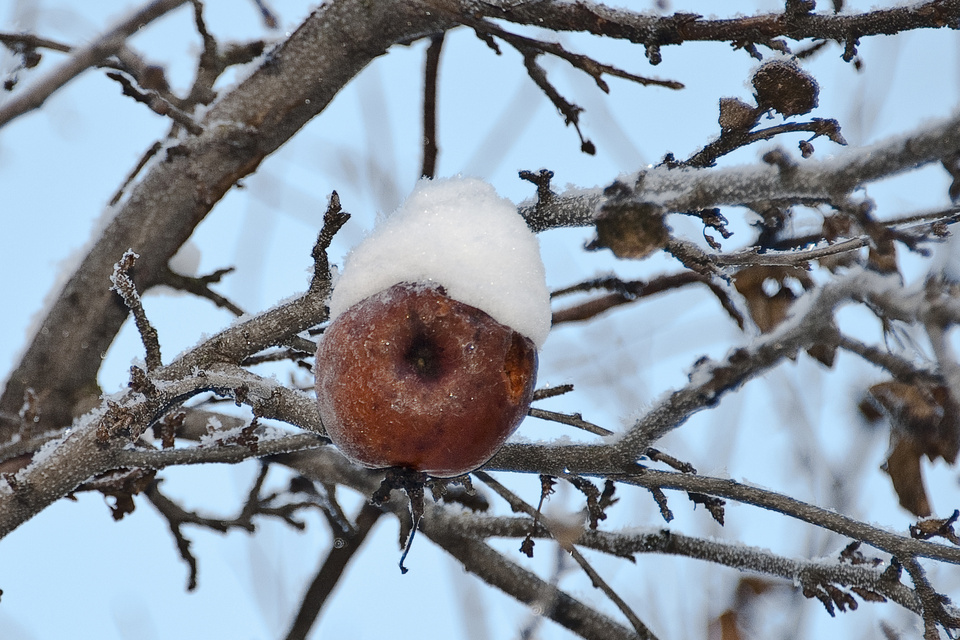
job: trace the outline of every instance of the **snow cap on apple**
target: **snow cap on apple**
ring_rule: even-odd
[[[537,350],[546,340],[552,318],[538,242],[510,201],[500,198],[489,184],[473,178],[420,181],[411,196],[348,255],[330,302],[331,321],[319,343],[315,373],[321,418],[334,444],[351,459],[369,468],[402,467],[444,478],[473,471],[491,458],[527,414],[536,382]]]

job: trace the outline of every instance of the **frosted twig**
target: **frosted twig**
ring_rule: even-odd
[[[920,601],[924,626],[924,640],[940,640],[940,634],[936,627],[941,626],[949,633],[954,630],[960,629],[960,618],[956,613],[952,613],[945,608],[943,599],[933,588],[929,581],[923,568],[914,557],[898,557],[901,563],[907,570],[913,582]]]
[[[154,449],[124,449],[116,454],[117,465],[127,467],[138,467],[150,469],[161,469],[172,466],[217,463],[236,463],[249,459],[300,451],[307,451],[329,444],[324,438],[312,433],[304,433],[274,438],[262,438],[258,440],[256,453],[249,446],[234,444],[158,450]]]
[[[787,175],[768,163],[715,169],[672,169],[657,167],[645,171],[629,194],[621,197],[639,204],[654,204],[672,212],[708,209],[725,205],[743,205],[768,200],[781,201],[833,202],[841,194],[848,193],[860,186],[940,160],[960,146],[960,114],[933,124],[923,126],[905,135],[896,136],[865,148],[853,149],[826,160],[803,160]],[[535,230],[567,226],[592,226],[607,198],[599,191],[576,190],[567,194],[559,193],[545,205],[521,204],[520,213]]]
[[[157,93],[139,90],[123,73],[109,72],[105,75],[121,85],[123,94],[145,105],[158,115],[166,116],[194,135],[201,135],[205,129],[194,121],[191,115],[181,110]]]
[[[915,613],[920,613],[920,602],[916,594],[901,582],[889,580],[882,568],[862,564],[796,559],[778,555],[766,549],[740,544],[689,536],[670,530],[630,533],[620,533],[585,529],[574,544],[632,561],[635,554],[651,553],[683,556],[730,567],[739,570],[777,577],[794,583],[809,582],[831,583],[876,592]],[[468,529],[478,537],[521,538],[531,533],[530,518],[507,516],[447,515],[447,526]],[[546,537],[550,534],[544,527],[537,527],[532,534],[536,537]]]
[[[714,166],[717,159],[735,150],[762,140],[769,140],[780,134],[804,131],[813,133],[815,138],[822,135],[827,137],[839,144],[846,144],[839,131],[840,127],[836,120],[815,118],[811,122],[787,123],[753,131],[732,130],[734,131],[723,130],[718,138],[709,143],[680,165],[695,167],[707,167]],[[762,108],[757,110],[762,113]]]
[[[16,95],[0,108],[0,128],[17,117],[41,106],[50,95],[89,67],[94,66],[123,47],[128,37],[149,23],[183,4],[189,0],[154,0],[120,22],[111,29],[85,46],[76,49],[68,60],[26,89]]]
[[[648,488],[674,489],[717,496],[757,506],[789,516],[863,542],[899,557],[906,555],[911,556],[926,557],[953,564],[960,564],[960,549],[901,536],[858,521],[838,513],[803,502],[782,494],[754,487],[726,479],[664,471],[646,470],[642,473],[628,475],[609,475],[617,481]]]
[[[566,535],[556,530],[556,525],[515,494],[485,472],[479,470],[473,474],[509,503],[514,510],[526,513],[532,517],[540,520],[557,543],[568,552],[590,579],[594,587],[598,588],[613,602],[629,621],[640,638],[655,640],[656,637],[616,592],[609,586],[576,548]]]
[[[568,393],[574,390],[574,384],[563,384],[552,387],[546,387],[538,389],[534,392],[533,400],[535,401],[547,399]]]
[[[186,276],[175,272],[168,268],[161,276],[163,283],[172,288],[190,293],[202,298],[209,300],[219,307],[227,310],[238,317],[244,315],[245,311],[225,297],[213,291],[209,285],[220,282],[223,276],[235,271],[233,266],[227,268],[219,269],[208,275],[198,277]]]
[[[943,379],[939,374],[932,370],[922,368],[891,352],[864,343],[844,334],[837,334],[837,346],[860,356],[865,360],[885,369],[896,379],[909,383],[919,381],[941,384]]]
[[[870,245],[870,236],[859,236],[813,249],[781,252],[773,251],[759,253],[755,250],[746,250],[735,253],[710,255],[711,260],[720,265],[729,266],[745,266],[768,265],[797,266],[813,260],[855,250]]]
[[[544,601],[555,602],[556,606],[547,609],[543,614],[587,640],[638,640],[635,631],[621,625],[584,604],[528,570],[512,562],[480,540],[464,533],[465,529],[458,529],[434,524],[430,515],[423,520],[421,531],[454,558],[463,563],[464,568],[494,587],[498,588],[523,603],[533,606]]]
[[[328,291],[330,284],[329,264],[326,252],[334,236],[350,218],[350,214],[342,211],[340,200],[337,192],[333,191],[330,196],[328,206],[323,219],[323,225],[312,251],[312,255],[314,262],[314,272],[309,291]]]
[[[36,459],[17,475],[23,490],[12,493],[0,492],[0,539],[47,506],[75,489],[90,477],[123,466],[117,460],[124,455],[135,456],[136,452],[123,449],[131,437],[136,438],[169,407],[178,406],[192,396],[208,391],[229,396],[249,406],[262,418],[277,418],[323,435],[323,428],[314,400],[302,393],[285,388],[280,384],[231,365],[210,365],[176,376],[185,359],[195,352],[189,352],[173,363],[156,371],[148,379],[154,390],[148,396],[131,388],[118,397],[105,399],[101,406],[79,419],[43,459]],[[164,455],[175,455],[177,449],[154,452],[162,462]],[[238,457],[239,451],[231,450],[221,455]]]
[[[149,321],[143,308],[141,300],[130,273],[139,255],[131,250],[127,250],[115,267],[111,277],[112,287],[121,297],[132,314],[146,352],[145,360],[148,373],[162,367],[162,361],[158,335],[156,330]]]
[[[531,407],[528,412],[529,416],[572,426],[596,435],[605,436],[613,435],[614,432],[584,420],[579,413],[571,414],[567,414]]]
[[[612,7],[598,2],[586,1],[571,3],[564,0],[547,0],[519,5],[513,0],[487,0],[476,5],[484,16],[556,31],[589,32],[596,35],[625,40],[645,45],[651,64],[659,64],[661,46],[679,45],[687,41],[713,41],[717,42],[773,44],[774,38],[783,37],[798,41],[810,38],[829,40],[849,44],[844,58],[848,61],[855,56],[858,39],[868,35],[891,34],[920,28],[939,28],[945,23],[954,24],[960,15],[960,3],[955,0],[931,0],[921,3],[859,13],[842,14],[803,12],[768,13],[729,19],[705,19],[695,14],[677,13],[673,15],[661,16]]]
[[[614,445],[545,446],[508,444],[483,468],[490,471],[516,471],[530,473],[553,473],[563,475],[563,469],[579,475],[605,477],[653,490],[672,489],[720,497],[778,512],[791,517],[863,542],[897,556],[904,555],[929,558],[954,564],[960,564],[960,548],[918,540],[903,536],[866,524],[833,511],[821,508],[775,492],[743,484],[729,479],[640,468],[632,463],[616,462],[617,456]]]

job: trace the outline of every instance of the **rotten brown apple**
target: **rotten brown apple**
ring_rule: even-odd
[[[448,297],[442,286],[423,283],[399,283],[358,302],[335,318],[320,339],[316,362],[316,389],[322,420],[334,444],[350,459],[370,468],[400,467],[448,478],[474,470],[491,458],[527,415],[536,382],[537,354],[534,342],[479,309]]]

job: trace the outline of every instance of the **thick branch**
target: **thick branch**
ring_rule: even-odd
[[[834,40],[840,42],[854,41],[867,35],[894,34],[905,30],[956,26],[960,15],[960,0],[931,0],[925,3],[846,15],[795,12],[770,14],[728,19],[702,19],[700,15],[680,13],[664,17],[612,7],[592,2],[568,2],[564,0],[548,0],[544,2],[518,3],[512,0],[496,0],[481,3],[485,16],[501,18],[520,24],[530,24],[556,31],[582,31],[646,45],[648,49],[690,41],[708,41],[754,43],[764,44],[779,36],[799,41],[808,38]],[[648,53],[655,64],[658,59]]]
[[[159,152],[165,161],[154,163],[120,207],[116,215],[57,297],[0,396],[0,416],[15,416],[29,387],[45,400],[37,424],[22,425],[15,421],[0,421],[0,441],[7,441],[22,427],[25,436],[70,424],[75,404],[96,390],[96,377],[102,358],[126,317],[126,308],[109,290],[108,280],[114,262],[128,247],[142,256],[137,265],[137,285],[141,292],[162,281],[169,260],[219,199],[237,182],[324,108],[338,91],[372,59],[392,45],[427,32],[441,31],[450,24],[432,13],[422,11],[416,3],[384,2],[371,5],[360,0],[343,0],[322,5],[284,42],[266,56],[261,67],[230,93],[223,95],[199,123],[205,132]]]
[[[923,126],[906,135],[897,136],[867,147],[846,150],[827,160],[800,160],[787,171],[763,162],[753,165],[714,169],[672,169],[660,166],[635,175],[617,191],[618,203],[652,204],[671,212],[687,212],[727,205],[744,205],[762,201],[791,201],[820,202],[841,201],[857,187],[940,160],[960,149],[960,115],[935,124]],[[559,194],[542,204],[526,203],[521,205],[520,212],[535,231],[564,226],[591,226],[607,200],[601,191],[577,190],[569,194]]]

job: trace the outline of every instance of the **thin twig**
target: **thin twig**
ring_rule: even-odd
[[[923,568],[914,557],[897,556],[901,563],[907,570],[913,582],[921,604],[925,640],[939,640],[940,636],[937,626],[942,626],[949,633],[954,630],[960,629],[960,617],[951,614],[945,609],[943,599],[933,588],[929,581]]]
[[[684,88],[682,83],[675,81],[644,77],[624,71],[616,67],[598,62],[588,56],[567,51],[563,46],[558,43],[547,42],[515,34],[505,30],[488,21],[477,21],[467,23],[475,29],[488,35],[494,35],[509,43],[522,54],[526,55],[525,51],[534,50],[551,54],[568,62],[576,68],[580,69],[592,77],[602,91],[609,94],[609,87],[601,76],[605,74],[629,80],[645,86],[658,86],[676,90]]]
[[[860,356],[865,360],[885,369],[892,374],[894,378],[909,383],[920,381],[938,384],[943,384],[942,376],[933,370],[926,370],[891,352],[868,345],[849,336],[838,334],[837,346]]]
[[[120,83],[123,94],[145,105],[159,115],[170,117],[173,121],[182,126],[193,135],[201,135],[204,131],[203,127],[196,123],[190,115],[181,110],[157,93],[150,91],[142,91],[134,86],[130,79],[121,73],[113,72],[107,72],[107,77]]]
[[[579,413],[571,414],[566,414],[532,407],[528,411],[529,416],[572,426],[596,435],[605,436],[613,435],[614,432],[584,420]]]
[[[629,621],[640,638],[656,639],[654,635],[626,603],[601,577],[574,546],[567,536],[556,531],[556,525],[546,518],[542,516],[531,506],[485,472],[477,471],[473,474],[507,501],[515,511],[520,511],[540,520],[549,531],[558,544],[566,550],[591,580],[593,586],[599,589],[613,602]]]
[[[115,291],[120,295],[132,314],[146,352],[145,359],[148,373],[162,367],[162,361],[158,334],[147,317],[142,305],[141,300],[130,273],[139,255],[129,249],[116,264],[111,279]]]
[[[915,613],[920,613],[920,603],[916,594],[903,583],[888,580],[882,568],[868,564],[852,564],[821,559],[807,560],[784,557],[762,548],[744,545],[738,542],[728,542],[685,535],[671,530],[662,529],[657,531],[620,533],[586,529],[574,544],[632,561],[635,554],[665,554],[692,558],[737,569],[777,577],[795,583],[815,581],[865,589],[879,593]],[[550,534],[543,526],[531,531],[531,521],[528,517],[467,515],[459,514],[447,516],[450,522],[447,526],[471,530],[471,534],[484,538],[522,538],[528,535],[547,538]]]
[[[0,128],[17,117],[40,107],[50,95],[85,70],[100,63],[103,59],[117,52],[125,43],[127,38],[151,22],[183,4],[189,0],[154,0],[129,16],[89,44],[74,50],[73,55],[68,60],[23,91],[19,93],[0,107]]]
[[[182,275],[168,268],[161,276],[163,284],[175,289],[187,292],[202,298],[209,300],[219,307],[227,310],[238,317],[243,316],[246,312],[227,298],[213,291],[209,285],[220,281],[223,276],[234,271],[234,267],[221,268],[206,276],[195,277]]]
[[[334,190],[330,196],[329,203],[323,218],[323,225],[312,251],[312,256],[314,260],[314,271],[310,287],[311,292],[328,287],[330,282],[329,264],[326,252],[334,236],[350,218],[350,214],[343,212],[338,193]]]
[[[444,32],[432,37],[426,52],[424,71],[423,134],[423,154],[421,172],[421,177],[435,178],[437,158],[439,151],[437,132],[437,89],[439,62],[444,40]]]
[[[787,123],[766,128],[755,131],[724,130],[717,139],[709,143],[699,151],[681,164],[685,166],[696,167],[713,167],[717,159],[735,150],[759,141],[769,140],[778,135],[805,131],[813,133],[815,138],[819,136],[826,136],[838,144],[845,145],[846,143],[839,132],[839,124],[834,120],[814,118],[811,122]]]
[[[73,47],[53,40],[29,34],[0,33],[0,42],[7,46],[12,51],[17,52],[19,47],[30,49],[43,48],[64,53],[68,53],[72,51]]]
[[[118,465],[126,467],[138,467],[150,469],[161,469],[173,466],[218,463],[237,463],[245,460],[286,453],[312,450],[329,444],[325,438],[311,433],[303,433],[275,438],[262,438],[257,441],[257,451],[252,450],[249,446],[238,444],[222,444],[171,449],[126,449],[116,455]]]
[[[623,281],[615,277],[603,278],[586,281],[554,292],[550,296],[557,297],[571,293],[601,289],[609,290],[613,293],[555,311],[552,318],[552,325],[588,320],[617,306],[631,303],[641,299],[691,284],[701,284],[709,288],[723,307],[741,329],[744,325],[744,318],[726,291],[711,278],[692,271],[685,271],[680,273],[658,276],[646,281]]]
[[[328,552],[318,571],[303,597],[299,609],[285,640],[305,640],[327,599],[341,578],[348,563],[360,548],[367,536],[383,513],[380,508],[366,502],[355,519],[355,525],[348,531],[335,533],[332,547]]]
[[[538,401],[562,395],[574,391],[574,384],[564,384],[553,387],[546,387],[535,390],[533,398],[533,401]]]

